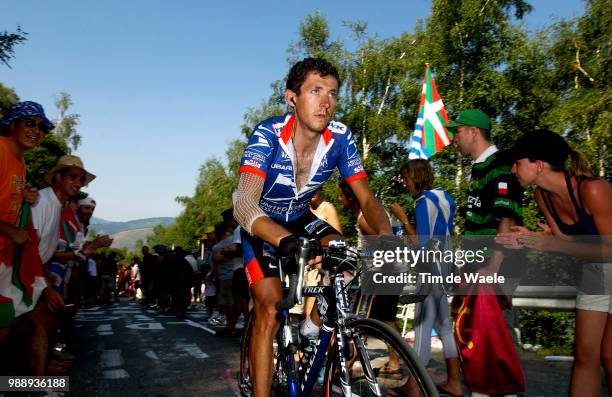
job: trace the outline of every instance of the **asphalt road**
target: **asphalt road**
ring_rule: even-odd
[[[141,396],[145,397],[186,396],[208,396],[221,397],[238,395],[234,372],[239,363],[239,341],[215,336],[214,329],[202,321],[203,315],[201,310],[190,310],[187,320],[180,320],[172,316],[157,315],[154,311],[145,309],[141,304],[134,302],[121,302],[110,306],[95,307],[80,311],[76,318],[76,330],[77,340],[71,349],[75,356],[74,364],[69,372],[71,395],[92,397]]]
[[[122,301],[111,306],[101,306],[80,310],[76,318],[76,339],[70,344],[69,351],[75,355],[74,363],[69,371],[71,396],[104,397],[128,396],[159,397],[173,396],[230,397],[239,395],[235,375],[239,362],[239,340],[213,335],[222,328],[212,326],[204,321],[203,309],[198,306],[190,308],[186,319],[180,320],[172,316],[159,315],[135,302]],[[567,395],[571,362],[549,362],[533,353],[520,352],[521,360],[527,383],[526,396],[544,396],[557,397]],[[429,370],[436,383],[442,383],[445,379],[445,368],[440,350],[434,347]],[[605,385],[601,395],[606,396]]]

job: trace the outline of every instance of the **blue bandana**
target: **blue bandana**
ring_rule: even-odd
[[[35,102],[29,101],[25,101],[23,102],[19,102],[13,105],[10,110],[8,116],[4,120],[0,121],[1,124],[5,125],[9,125],[12,121],[22,119],[27,117],[36,116],[41,117],[44,124],[51,130],[55,127],[53,123],[46,118],[43,107],[39,104]]]

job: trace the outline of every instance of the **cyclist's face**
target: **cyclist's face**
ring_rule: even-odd
[[[338,82],[335,77],[328,75],[324,77],[315,72],[310,72],[307,76],[300,90],[300,95],[288,90],[286,96],[290,105],[293,106],[297,117],[301,125],[310,131],[320,133],[324,132],[331,119],[333,113],[337,102],[338,90]]]

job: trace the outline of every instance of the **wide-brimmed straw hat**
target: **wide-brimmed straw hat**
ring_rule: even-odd
[[[61,170],[67,168],[73,167],[81,169],[85,172],[85,181],[84,185],[88,185],[88,184],[97,177],[93,174],[92,174],[86,170],[82,161],[78,156],[72,155],[65,155],[60,157],[54,166],[46,173],[44,178],[45,182],[51,185],[54,175]]]

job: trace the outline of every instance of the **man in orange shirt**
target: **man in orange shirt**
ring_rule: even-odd
[[[37,189],[26,187],[25,180],[25,164],[23,158],[24,154],[38,145],[44,136],[54,125],[46,118],[42,106],[34,102],[27,101],[15,104],[11,108],[8,116],[0,122],[3,134],[0,138],[0,341],[3,341],[0,351],[12,345],[9,340],[3,340],[12,332],[34,332],[12,320],[26,313],[31,312],[28,317],[32,316],[34,324],[37,317],[33,311],[41,297],[44,302],[45,310],[58,311],[64,306],[61,296],[51,289],[45,277],[40,258],[38,254],[36,233],[29,218],[29,206],[21,206],[24,201],[30,205],[36,203],[38,196]],[[44,375],[44,363],[38,363],[36,348],[33,343],[27,355],[28,365],[36,375]]]

